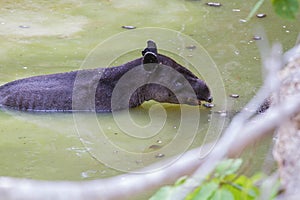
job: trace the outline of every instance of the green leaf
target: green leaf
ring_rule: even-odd
[[[180,177],[175,183],[174,186],[178,186],[184,184],[186,182],[187,178],[187,176],[182,176],[184,177]]]
[[[235,173],[240,167],[242,163],[242,159],[228,159],[223,161],[219,164],[218,164],[215,170],[215,176],[218,177],[225,177],[227,175]]]
[[[272,189],[270,196],[269,200],[270,199],[276,199],[276,195],[277,196],[280,189],[281,184],[280,184],[279,180]]]
[[[174,188],[170,186],[166,186],[161,188],[148,200],[169,200],[171,196],[173,191],[174,191]]]
[[[266,178],[263,173],[259,172],[255,174],[250,178],[253,184],[254,184],[259,181],[263,179],[264,178]]]
[[[159,200],[163,199],[166,200],[171,199],[172,194],[175,192],[178,187],[179,186],[186,182],[187,178],[187,176],[184,176],[180,178],[175,182],[174,186],[166,186],[159,189],[150,199],[151,200]]]
[[[276,180],[277,181],[273,182],[274,180],[270,182],[268,181],[263,181],[261,185],[260,186],[260,190],[264,191],[267,190],[268,192],[269,193],[264,192],[264,199],[273,200],[278,199],[275,197],[277,197],[281,184],[279,180],[280,179],[276,179]]]
[[[185,200],[208,200],[214,193],[218,188],[219,186],[220,185],[214,182],[210,182],[205,184],[204,184],[200,187],[199,187],[192,193],[187,196]]]
[[[298,0],[272,0],[272,3],[276,13],[280,16],[284,18],[291,19],[295,19],[297,13],[299,8]]]
[[[215,192],[211,199],[212,200],[234,200],[234,197],[230,191],[225,188],[221,188]]]
[[[224,180],[224,181],[228,183],[223,185],[223,186],[232,192],[232,193],[236,199],[240,199],[242,196],[242,199],[249,200],[255,199],[258,198],[259,193],[259,189],[253,184],[258,180],[258,176],[255,176],[255,178],[249,178],[243,175],[237,177],[236,175],[232,174],[225,177]]]
[[[238,176],[235,172],[239,169],[242,163],[242,159],[230,159],[221,162],[215,169],[214,176],[210,175],[195,190],[186,196],[185,200],[232,200],[237,199],[250,200],[254,200],[258,198],[260,192],[259,188],[255,185],[257,181],[263,179],[263,173],[258,173],[250,177],[242,175]],[[171,200],[178,191],[178,190],[183,188],[182,184],[189,185],[189,181],[192,181],[194,187],[194,185],[196,180],[185,177],[179,178],[173,186],[167,186],[162,188],[151,197],[150,200]],[[274,187],[274,191],[270,195],[270,199],[274,199],[274,197],[277,193],[277,189],[278,188]]]
[[[257,188],[253,186],[251,187],[245,187],[245,186],[233,183],[229,185],[224,185],[224,188],[226,188],[231,192],[235,199],[253,200],[258,198],[259,194],[259,192]]]

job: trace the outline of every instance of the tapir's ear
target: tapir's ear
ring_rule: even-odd
[[[145,70],[148,71],[154,71],[156,69],[158,62],[158,60],[157,55],[151,52],[146,52],[144,56],[143,57],[143,65]]]
[[[144,57],[147,52],[151,52],[157,55],[157,47],[155,42],[151,40],[148,40],[147,42],[147,46],[142,52],[142,54]]]
[[[147,52],[143,57],[143,64],[158,63],[158,60],[157,55],[151,52]]]

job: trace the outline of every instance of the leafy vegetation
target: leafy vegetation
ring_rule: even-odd
[[[241,159],[229,159],[222,162],[218,165],[213,173],[200,185],[192,192],[185,197],[185,200],[236,200],[240,199],[249,200],[258,199],[260,192],[259,188],[256,183],[263,178],[263,174],[257,174],[251,177],[236,174],[242,163]],[[190,180],[186,177],[182,177],[172,186],[167,186],[163,187],[156,192],[149,200],[171,200],[172,196],[177,193],[180,188],[185,182]],[[269,199],[273,199],[278,189],[274,188],[273,194],[270,194]]]
[[[271,2],[276,13],[278,15],[286,19],[295,19],[299,9],[299,0],[271,0]],[[252,9],[246,19],[247,21],[251,18],[253,17],[253,16],[258,10],[265,0],[258,0],[257,2]]]
[[[289,19],[295,19],[297,13],[299,8],[299,5],[298,0],[272,0],[272,3],[276,13],[280,16]]]

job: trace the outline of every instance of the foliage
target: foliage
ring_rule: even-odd
[[[296,17],[296,15],[299,9],[299,0],[271,0],[271,2],[276,13],[278,15],[284,18],[289,19],[295,19]],[[246,19],[247,21],[254,16],[254,15],[258,10],[261,6],[265,0],[258,0],[257,2],[252,9]]]
[[[276,13],[280,16],[289,19],[295,19],[297,13],[299,8],[298,0],[272,0],[272,3]]]
[[[191,193],[186,196],[184,200],[234,200],[241,199],[248,200],[257,199],[259,196],[259,187],[255,184],[264,177],[262,174],[257,174],[249,178],[243,175],[239,175],[235,174],[240,167],[242,163],[242,159],[229,159],[220,163],[216,168],[212,175],[206,178],[206,180]],[[183,183],[185,183],[190,180],[186,177],[182,177],[172,186],[167,186],[163,187],[156,192],[149,200],[171,200],[172,196],[179,190]],[[273,199],[277,191],[275,187],[272,195],[271,193],[269,199]]]

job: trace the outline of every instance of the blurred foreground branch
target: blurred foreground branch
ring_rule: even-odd
[[[170,166],[151,173],[137,174],[127,174],[105,179],[81,182],[61,181],[43,181],[5,177],[0,177],[0,199],[12,200],[21,199],[27,200],[50,199],[60,200],[64,199],[81,200],[112,199],[127,199],[152,189],[156,189],[166,184],[173,183],[175,180],[184,175],[191,175],[197,184],[213,170],[217,162],[227,157],[238,155],[248,146],[254,143],[255,141],[260,140],[268,134],[272,134],[273,130],[277,128],[288,119],[300,112],[300,106],[299,95],[294,95],[275,105],[265,113],[260,115],[254,115],[254,112],[249,112],[249,110],[257,110],[260,104],[264,101],[265,97],[269,95],[273,92],[270,88],[274,83],[272,78],[275,72],[270,72],[266,80],[264,85],[258,94],[246,107],[248,111],[245,109],[234,118],[213,151],[204,159],[199,159],[200,152],[208,146],[204,146],[188,151],[179,159]],[[187,189],[173,199],[180,199],[187,193],[193,189],[196,185],[190,184],[185,188]],[[277,55],[278,49],[274,48],[272,57],[277,59],[282,57]],[[147,167],[149,169],[156,167],[163,163],[156,163],[155,165]]]
[[[281,181],[282,188],[284,192],[280,196],[281,199],[299,199],[300,197],[299,184],[300,186],[300,177],[299,173],[300,169],[300,153],[299,149],[300,145],[300,112],[290,116],[283,121],[277,131],[277,135],[276,144],[274,148],[274,156],[277,161],[279,165],[279,174]],[[298,45],[290,51],[290,55],[287,60],[288,61],[284,69],[281,70],[279,76],[280,74],[281,85],[280,89],[277,95],[277,101],[270,106],[275,106],[283,104],[286,104],[289,99],[296,98],[300,101],[299,99],[300,91],[300,45]]]

